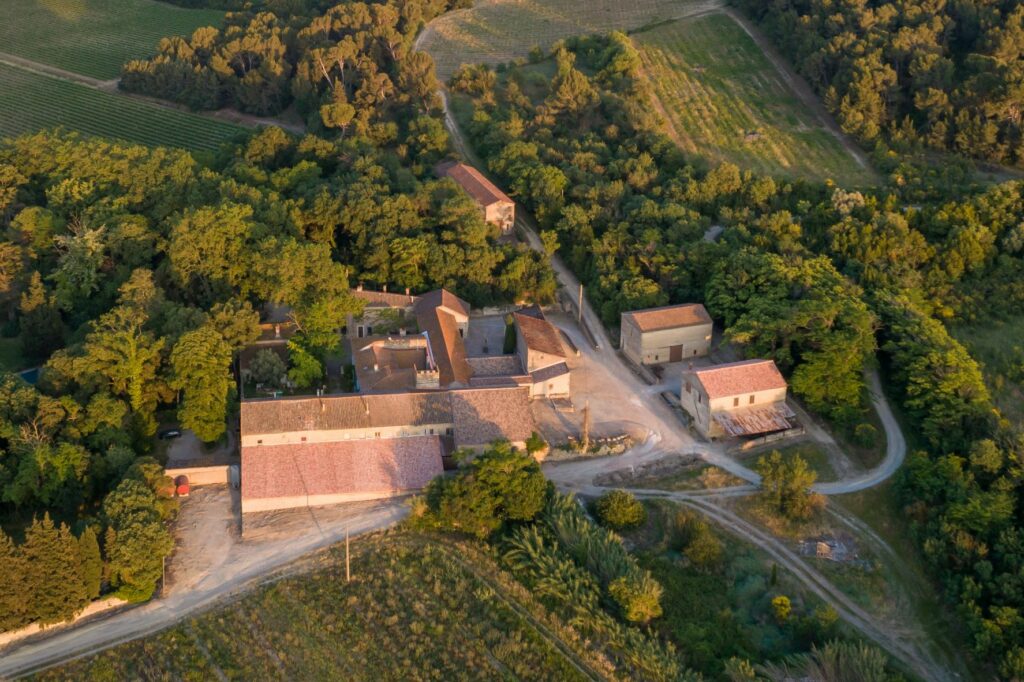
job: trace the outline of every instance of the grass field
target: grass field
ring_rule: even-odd
[[[951,328],[951,332],[957,340],[964,344],[975,359],[982,365],[986,382],[998,407],[1004,416],[1018,428],[1024,426],[1024,339],[1024,315],[1007,321],[996,321],[974,326]]]
[[[107,93],[76,83],[35,73],[0,63],[0,91],[5,94],[0,100],[0,138],[58,126],[92,135],[151,145],[161,145],[197,150],[213,149],[244,130],[234,125],[187,113],[163,108],[124,96]]]
[[[336,548],[310,561],[314,572],[288,577],[160,633],[48,671],[38,677],[45,680],[91,679],[296,680],[447,680],[496,679],[579,680],[600,657],[584,641],[565,642],[557,632],[567,632],[561,624],[548,620],[545,611],[526,591],[474,545],[456,545],[412,535],[394,533],[355,540],[353,544],[353,581],[346,584],[343,548]]]
[[[729,161],[745,169],[778,176],[816,180],[832,179],[844,185],[870,184],[873,179],[823,126],[822,122],[801,102],[751,37],[728,15],[717,13],[661,25],[635,34],[633,39],[640,51],[645,70],[668,123],[669,132],[684,151],[712,162]]]
[[[501,64],[527,55],[535,45],[547,49],[558,40],[573,36],[617,30],[630,30],[691,13],[710,3],[699,0],[634,0],[627,2],[612,0],[591,0],[584,4],[574,0],[478,0],[473,8],[449,13],[432,22],[421,37],[420,47],[434,58],[439,78],[445,82],[463,64]]]
[[[0,5],[0,51],[102,80],[117,78],[123,63],[130,59],[153,55],[160,38],[173,35],[190,35],[197,27],[220,24],[224,12],[208,10],[190,10],[151,0],[1,0]]]

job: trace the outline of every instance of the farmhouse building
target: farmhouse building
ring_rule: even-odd
[[[341,395],[267,400],[249,400],[241,402],[242,513],[382,498],[418,490],[443,471],[443,456],[459,448],[482,449],[495,440],[507,440],[522,448],[534,428],[527,387],[495,387],[447,391]]]
[[[680,394],[681,405],[691,416],[698,431],[707,438],[750,436],[789,429],[795,415],[786,403],[787,384],[772,360],[749,360],[696,369],[688,369],[683,372]]]
[[[530,397],[549,397],[570,395],[570,371],[566,362],[566,355],[560,333],[546,318],[539,306],[531,306],[513,313],[513,319],[517,334],[517,352],[523,367],[530,378]]]
[[[436,174],[441,177],[448,177],[455,181],[480,207],[485,221],[496,226],[504,233],[509,233],[513,229],[515,216],[515,204],[510,198],[476,169],[461,162],[445,162],[436,167]]]
[[[684,359],[706,355],[709,351],[712,335],[712,320],[702,304],[683,304],[626,312],[621,314],[620,346],[627,357],[637,364],[650,364],[680,361]]]

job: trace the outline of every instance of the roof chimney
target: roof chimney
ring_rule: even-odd
[[[405,294],[406,296],[410,296],[410,289],[411,288],[407,287],[405,289]]]
[[[357,285],[356,290],[356,291],[360,291],[359,292],[363,291],[363,283],[361,282]]]
[[[387,284],[384,284],[382,288],[383,293],[387,293],[388,289],[388,288]]]

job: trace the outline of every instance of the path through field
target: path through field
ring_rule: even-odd
[[[772,60],[732,12],[715,11],[637,31],[631,37],[640,54],[643,74],[651,86],[652,104],[665,121],[667,132],[681,149],[712,164],[727,161],[761,174],[818,181],[830,178],[845,186],[873,185],[877,178],[856,151],[852,152],[821,105],[811,105],[797,93],[799,84],[782,63]]]

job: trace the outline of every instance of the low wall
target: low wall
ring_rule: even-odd
[[[791,429],[762,436],[745,442],[740,446],[739,451],[745,451],[763,445],[798,436],[804,435],[805,431],[804,427],[800,426]]]
[[[195,486],[221,484],[227,484],[229,481],[229,470],[231,465],[225,464],[223,465],[197,467],[182,467],[166,468],[165,473],[173,479],[179,476],[183,475],[187,476],[190,486]]]
[[[0,649],[12,643],[39,633],[57,631],[65,627],[70,626],[81,620],[119,607],[128,603],[120,598],[111,597],[96,600],[90,603],[69,622],[51,625],[45,627],[34,624],[9,632],[0,633]]]

